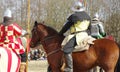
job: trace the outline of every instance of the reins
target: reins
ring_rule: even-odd
[[[47,36],[39,41],[42,43],[40,44],[44,44],[46,40],[47,41],[49,39],[53,39],[57,36],[55,35],[51,36]],[[60,48],[58,48],[48,53],[47,56],[49,56],[55,53],[56,53],[62,49]],[[39,35],[37,31],[34,32],[38,35]]]
[[[45,37],[45,38],[40,41],[43,42],[49,39],[56,37],[57,36],[47,36],[49,37]]]
[[[58,51],[62,49],[58,48],[57,50],[52,51],[47,54],[47,56],[49,56],[53,54],[58,52]]]
[[[52,51],[47,54],[47,56],[49,56],[55,53],[56,53],[62,49],[58,48],[57,49]],[[48,37],[44,38],[46,39],[41,40],[41,43],[44,43],[46,40],[51,39],[57,36],[50,36]]]

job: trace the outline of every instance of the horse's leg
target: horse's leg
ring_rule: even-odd
[[[58,70],[53,70],[55,69],[52,70],[50,66],[48,66],[47,71],[48,72],[53,72],[57,71],[58,72]],[[62,69],[61,72],[64,72]]]
[[[75,71],[72,72],[88,72],[90,71],[86,71],[77,70]]]
[[[52,72],[61,72],[60,68],[58,68],[54,67],[53,69],[52,67]]]
[[[49,65],[47,68],[47,72],[52,72],[51,67]]]
[[[48,62],[50,65],[51,71],[54,72],[61,72],[61,60],[57,58],[56,57],[57,60],[54,59],[54,61],[52,58],[54,58],[53,56],[51,59],[48,58],[49,59]]]
[[[106,72],[101,68],[100,68],[100,72]]]

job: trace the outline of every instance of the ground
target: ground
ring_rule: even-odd
[[[29,61],[28,64],[28,72],[47,72],[47,67],[48,65],[47,60],[32,60],[34,61]]]

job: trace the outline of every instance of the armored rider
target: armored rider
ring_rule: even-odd
[[[21,58],[20,55],[20,54],[24,54],[25,50],[25,49],[22,44],[18,42],[17,38],[20,36],[21,36],[22,32],[22,29],[17,23],[13,22],[13,20],[12,11],[9,9],[7,9],[4,14],[3,21],[0,26],[0,46],[3,47],[7,48],[11,50],[16,53],[16,55],[20,58]]]
[[[97,39],[103,38],[106,34],[104,30],[104,28],[103,24],[99,19],[99,15],[96,13],[93,18],[91,24],[91,36]]]
[[[89,36],[88,35],[88,32],[90,32],[91,19],[89,15],[85,12],[85,8],[81,2],[78,1],[76,2],[75,3],[71,9],[74,13],[70,15],[67,19],[67,21],[62,28],[59,33],[61,35],[63,35],[69,28],[70,30],[70,34],[67,36],[65,38],[62,43],[63,48],[62,49],[64,53],[65,57],[67,61],[67,67],[65,68],[65,72],[73,72],[73,66],[72,55],[71,57],[72,52],[74,49],[74,47],[78,44],[77,41],[78,37],[81,42],[85,37]]]

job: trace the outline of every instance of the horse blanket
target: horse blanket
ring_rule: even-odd
[[[86,50],[90,49],[89,48],[90,44],[94,44],[93,41],[96,40],[96,39],[90,36],[88,36],[88,34],[84,32],[80,32],[82,33],[73,34],[66,36],[62,43],[62,46],[66,45],[66,44],[69,40],[75,36],[76,37],[76,41],[77,45],[75,47],[73,51],[74,52]]]
[[[7,48],[0,47],[0,72],[19,72],[20,63],[21,61],[20,62],[20,58],[17,54],[16,56],[16,53],[11,50]]]

